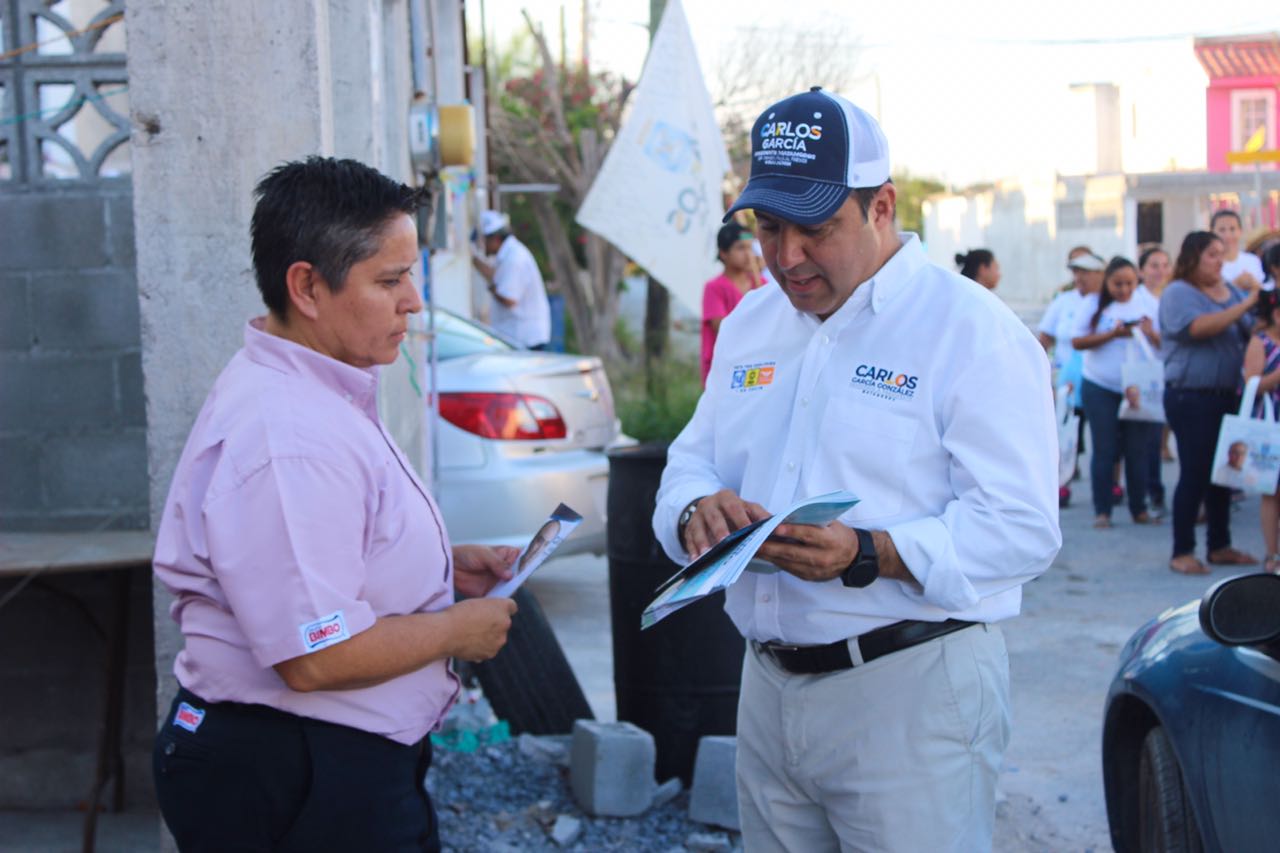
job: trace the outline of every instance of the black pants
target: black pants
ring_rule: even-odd
[[[323,849],[361,851],[439,851],[440,845],[435,814],[423,784],[431,758],[429,739],[410,747],[354,728],[299,717],[266,706],[207,702],[184,689],[179,692],[156,737],[152,765],[161,812],[181,851],[314,851]],[[174,722],[181,702],[205,713],[193,733]],[[189,724],[196,718],[184,715]]]
[[[1113,494],[1114,476],[1113,469],[1118,457],[1123,454],[1126,480],[1128,484],[1127,498],[1131,515],[1136,518],[1146,512],[1150,435],[1159,432],[1159,425],[1143,421],[1119,420],[1118,413],[1124,396],[1085,379],[1082,385],[1082,396],[1090,427],[1092,452],[1090,470],[1094,511],[1096,515],[1110,517],[1115,498]]]
[[[1230,521],[1230,489],[1211,484],[1212,462],[1223,416],[1238,409],[1238,399],[1233,393],[1192,389],[1166,388],[1164,399],[1166,416],[1177,443],[1180,474],[1173,496],[1173,557],[1194,553],[1196,545],[1195,525],[1200,506],[1204,505],[1208,523],[1206,551],[1211,552],[1231,546]]]

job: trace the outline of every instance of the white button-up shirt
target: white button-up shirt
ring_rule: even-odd
[[[551,323],[550,310],[543,280],[535,259],[529,249],[513,236],[507,236],[495,256],[494,286],[498,294],[517,303],[511,308],[494,299],[491,306],[490,326],[526,348],[548,343],[551,335]]]
[[[727,590],[726,610],[747,638],[811,645],[836,641],[903,619],[998,621],[1020,611],[1021,585],[1046,570],[1061,545],[1057,501],[1057,441],[1049,371],[1044,351],[1020,320],[996,297],[976,283],[929,263],[914,235],[904,234],[902,248],[825,321],[794,309],[779,287],[749,292],[721,328],[707,385],[691,421],[672,445],[657,500],[653,529],[668,555],[680,563],[689,559],[676,535],[678,515],[690,501],[726,487],[776,513],[802,498],[848,488],[862,501],[839,519],[848,526],[887,531],[919,586],[883,578],[862,589],[844,587],[838,579],[810,583],[785,572],[745,574]]]

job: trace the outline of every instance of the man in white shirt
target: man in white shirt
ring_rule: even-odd
[[[753,162],[748,186],[729,212],[753,207],[766,260],[779,285],[750,292],[722,325],[706,389],[689,424],[672,445],[653,516],[655,534],[671,558],[684,563],[732,531],[802,498],[844,488],[862,498],[857,506],[828,526],[782,525],[756,555],[782,571],[746,573],[726,591],[726,610],[749,642],[739,702],[737,769],[740,814],[747,850],[973,851],[991,848],[996,780],[1009,732],[1007,652],[997,622],[1020,611],[1021,585],[1046,570],[1061,544],[1056,508],[1057,464],[1055,421],[1046,355],[1019,319],[982,286],[928,262],[915,235],[897,233],[887,143],[874,119],[844,99],[815,88],[768,107],[752,128]],[[747,370],[767,367],[768,381],[743,382]]]
[[[509,217],[494,211],[482,211],[479,226],[485,254],[494,257],[493,265],[480,256],[473,256],[473,266],[489,283],[488,289],[492,299],[489,323],[495,330],[528,349],[545,349],[551,338],[550,309],[543,280],[536,261],[529,249],[510,232]]]

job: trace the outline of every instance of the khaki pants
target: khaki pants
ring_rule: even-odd
[[[823,675],[792,675],[748,646],[738,713],[737,784],[745,849],[748,853],[833,851],[877,853],[973,853],[991,849],[997,776],[1010,731],[1008,660],[1002,633],[997,626],[974,626],[847,670]]]

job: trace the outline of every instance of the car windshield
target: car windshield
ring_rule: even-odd
[[[463,318],[446,310],[437,308],[435,312],[435,319],[439,360],[447,360],[480,353],[508,352],[517,348],[492,330],[478,323]]]

